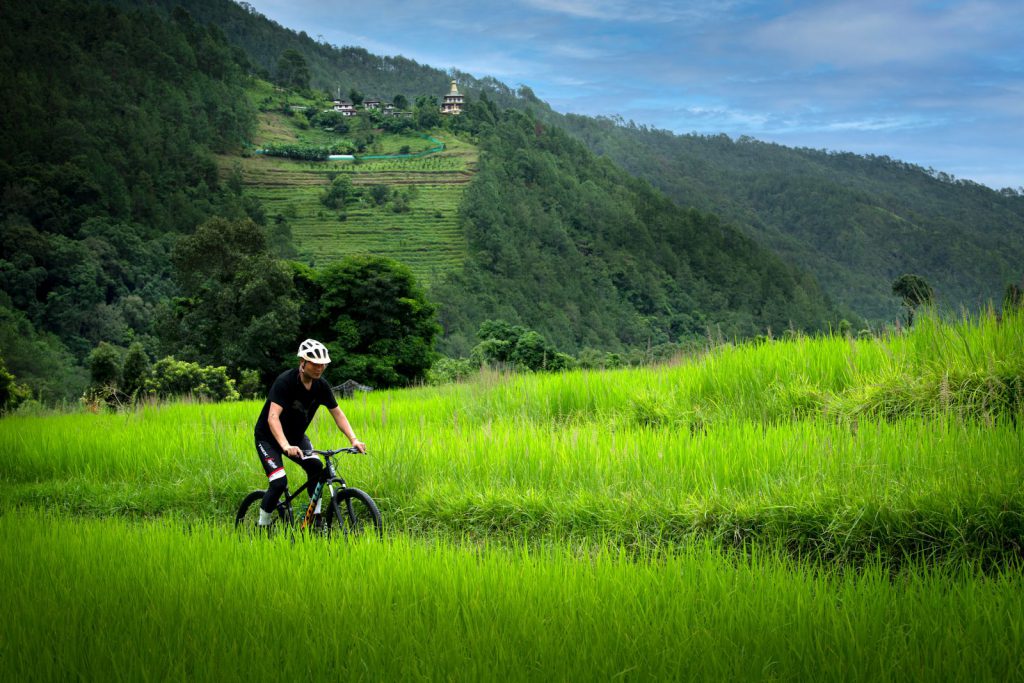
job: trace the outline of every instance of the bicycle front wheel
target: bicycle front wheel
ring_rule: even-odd
[[[266,531],[266,528],[261,529],[258,524],[261,503],[265,493],[265,490],[256,490],[248,494],[241,503],[236,514],[235,527],[236,531],[246,534],[250,534],[260,531]],[[288,508],[284,506],[279,506],[277,512],[278,517],[275,521],[273,526],[289,526],[291,522]]]
[[[366,533],[372,533],[380,537],[383,533],[382,519],[379,511],[375,503],[369,495],[359,489],[351,488],[346,488],[336,492],[330,503],[330,509],[327,518],[327,528],[329,536],[338,533],[345,535],[360,535]]]

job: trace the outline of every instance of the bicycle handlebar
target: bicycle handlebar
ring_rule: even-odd
[[[331,450],[318,450],[314,449],[309,451],[303,451],[306,456],[314,455],[332,456],[343,452],[353,454],[357,454],[361,451],[354,447],[348,447]]]

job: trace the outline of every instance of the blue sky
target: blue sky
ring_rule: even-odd
[[[889,156],[999,188],[1024,186],[1024,3],[1020,0],[757,1],[493,0],[458,2],[447,0],[249,0],[258,11],[282,25],[334,45],[357,45],[379,55],[401,55],[444,70],[453,67],[480,77],[491,75],[513,87],[524,83],[558,111],[595,115],[621,115],[625,120],[682,133],[744,135],[788,145]]]

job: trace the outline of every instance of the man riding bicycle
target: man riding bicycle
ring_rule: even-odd
[[[254,429],[256,449],[268,478],[268,487],[260,507],[259,526],[269,526],[273,520],[272,513],[287,487],[287,479],[282,458],[286,456],[303,467],[309,482],[308,491],[311,495],[316,484],[323,475],[323,465],[318,457],[304,454],[312,450],[312,446],[305,433],[319,406],[323,405],[328,409],[339,429],[360,452],[365,452],[366,446],[356,438],[347,418],[339,407],[328,382],[321,377],[330,359],[326,347],[316,340],[308,339],[301,343],[297,355],[300,359],[298,367],[282,373],[273,383]],[[315,513],[320,514],[319,501]]]

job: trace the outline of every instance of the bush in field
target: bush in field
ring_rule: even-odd
[[[163,398],[170,398],[190,395],[200,398],[205,398],[217,401],[239,399],[239,394],[235,387],[235,381],[228,377],[226,368],[222,366],[215,367],[205,366],[190,362],[176,360],[171,355],[157,361],[153,366],[150,376],[145,383],[145,392]]]
[[[2,357],[0,357],[0,411],[4,411],[17,408],[19,404],[31,397],[31,391],[27,386],[17,383],[14,375],[9,372]]]
[[[428,371],[426,377],[427,384],[434,385],[448,384],[465,380],[481,367],[470,359],[443,357],[436,361]]]
[[[554,371],[575,368],[578,362],[569,355],[560,352],[538,332],[518,325],[513,325],[503,320],[488,320],[483,322],[477,332],[477,337],[482,341],[471,351],[471,359],[475,365],[509,365],[522,370],[540,371],[545,370]]]
[[[912,274],[904,274],[894,281],[892,287],[892,293],[900,297],[907,314],[907,326],[912,326],[916,309],[920,306],[933,304],[934,300],[934,291],[931,286],[923,277]]]
[[[380,206],[387,202],[387,201],[390,196],[390,190],[388,186],[383,184],[376,184],[370,187],[369,193],[370,197],[377,206]]]
[[[117,387],[121,385],[122,373],[122,361],[121,350],[106,342],[102,342],[89,354],[88,363],[90,374],[91,388],[109,386]]]
[[[333,179],[328,189],[322,194],[320,199],[322,204],[327,207],[333,209],[343,209],[349,201],[355,198],[357,194],[353,187],[351,180],[347,174],[338,174]]]

